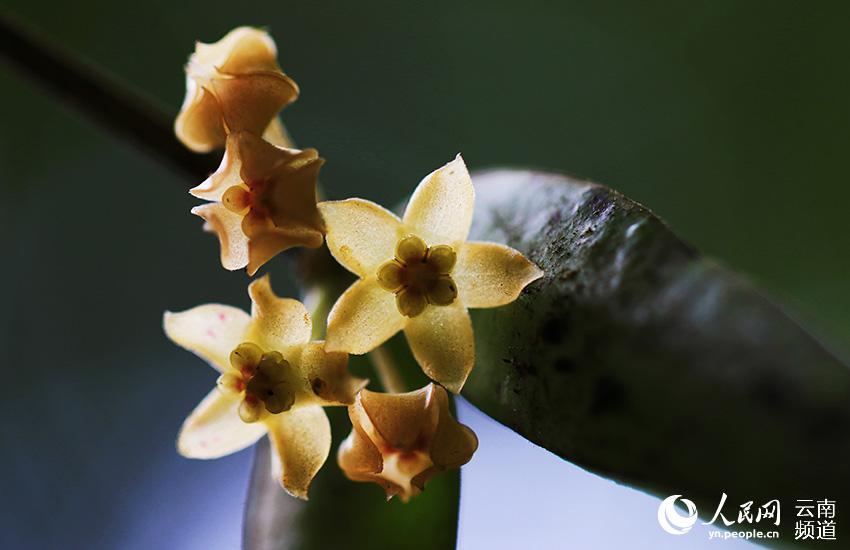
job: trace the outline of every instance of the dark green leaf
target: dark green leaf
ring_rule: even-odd
[[[730,495],[724,514],[736,520],[740,504],[755,499],[755,507],[773,498],[781,499],[783,540],[793,540],[795,499],[831,499],[850,503],[850,370],[813,337],[743,279],[706,258],[678,238],[650,211],[609,188],[556,175],[517,171],[498,171],[474,176],[478,196],[472,239],[502,242],[521,250],[546,271],[545,278],[532,284],[518,301],[506,307],[473,311],[478,362],[462,394],[478,408],[535,443],[588,470],[661,496],[680,494],[695,501],[702,517],[712,518],[723,491]],[[850,521],[838,521],[839,539],[850,537]]]

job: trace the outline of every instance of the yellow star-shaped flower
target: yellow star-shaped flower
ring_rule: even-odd
[[[402,219],[376,204],[361,199],[321,202],[319,208],[325,220],[328,247],[338,262],[360,277],[338,300],[329,315],[327,345],[330,350],[361,354],[376,348],[400,330],[404,331],[413,353],[426,375],[456,393],[460,391],[474,363],[473,331],[467,308],[499,307],[515,300],[526,285],[542,276],[542,271],[519,252],[501,244],[466,241],[473,215],[474,189],[462,157],[456,159],[424,178],[413,194]]]
[[[191,212],[206,220],[205,228],[217,234],[221,247],[221,263],[226,269],[234,270],[246,267],[249,275],[253,275],[263,264],[280,252],[293,246],[320,247],[323,241],[324,225],[316,204],[316,187],[319,170],[323,163],[315,149],[300,150],[277,147],[247,132],[238,132],[228,135],[225,154],[219,169],[202,183],[189,191],[194,196],[214,202],[193,208]]]
[[[281,71],[277,61],[277,50],[273,39],[264,31],[248,27],[240,27],[233,30],[217,42],[210,44],[198,43],[186,66],[186,96],[175,123],[175,134],[189,148],[198,152],[207,152],[223,146],[228,133],[244,130],[259,136],[264,135],[271,141],[284,146],[287,141],[283,128],[277,120],[277,114],[284,107],[298,99],[299,87]]]
[[[312,322],[304,306],[296,300],[280,298],[273,293],[267,276],[253,282],[248,289],[253,304],[251,315],[238,308],[216,304],[207,304],[179,313],[165,312],[164,329],[170,340],[200,356],[221,373],[217,387],[209,393],[184,422],[177,442],[179,453],[190,458],[209,459],[221,457],[245,448],[267,433],[273,448],[273,473],[285,490],[294,496],[305,499],[310,482],[327,459],[331,443],[330,425],[322,406],[349,405],[367,381],[351,377],[347,370],[348,356],[344,353],[327,351],[322,341],[310,341]]]
[[[354,429],[338,450],[338,463],[347,476],[354,481],[374,482],[384,487],[388,498],[398,495],[406,502],[424,489],[425,483],[434,475],[447,469],[458,468],[470,460],[478,445],[477,437],[472,430],[456,421],[450,413],[448,395],[444,389],[431,383],[422,389],[402,394],[386,394],[362,390],[357,396],[355,403],[349,407],[349,416]]]

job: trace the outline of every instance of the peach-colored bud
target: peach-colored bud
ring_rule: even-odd
[[[385,489],[388,498],[398,495],[405,502],[422,490],[427,480],[440,471],[461,466],[470,460],[478,445],[477,438],[472,430],[456,421],[450,412],[447,392],[440,386],[430,384],[422,389],[402,394],[387,394],[362,390],[348,412],[354,429],[340,447],[337,459],[340,466],[350,480],[375,482]]]
[[[273,142],[277,136],[285,140],[285,132],[276,124],[278,111],[298,98],[298,86],[280,70],[277,60],[277,49],[271,37],[264,31],[248,27],[240,27],[233,30],[217,42],[209,44],[198,43],[186,67],[186,97],[175,123],[175,134],[189,148],[198,152],[207,152],[224,146],[227,134],[242,130],[251,132],[258,136],[264,135]]]

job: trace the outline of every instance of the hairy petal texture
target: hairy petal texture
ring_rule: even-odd
[[[403,219],[405,227],[425,238],[429,245],[442,244],[452,245],[466,239],[471,225],[474,203],[474,188],[463,158],[459,154],[454,160],[425,177],[415,190],[407,206]]]
[[[404,330],[406,337],[414,356],[427,376],[454,393],[459,393],[473,366],[475,356],[473,331],[470,318],[465,306],[458,301],[447,307],[429,307],[421,314],[409,320]]]
[[[188,191],[194,196],[209,201],[220,202],[224,193],[231,187],[242,184],[241,171],[242,157],[239,153],[237,134],[232,134],[227,139],[228,143],[220,164],[216,171],[200,184]]]
[[[516,250],[507,246],[494,243],[466,242],[459,247],[457,261],[452,276],[458,287],[459,294],[464,304],[470,308],[484,308],[501,306],[513,302],[527,285],[543,275],[542,270]]]
[[[206,304],[179,313],[165,312],[163,319],[163,325],[166,335],[177,344],[199,356],[220,372],[229,367],[230,352],[243,341],[248,333],[251,323],[251,317],[241,309],[225,305],[215,304]]]
[[[400,220],[392,213],[375,203],[360,199],[350,199],[341,201],[326,201],[319,204],[319,209],[324,219],[327,232],[327,244],[332,255],[344,267],[362,278],[374,275],[378,267],[384,262],[393,258],[396,245],[402,228]]]
[[[242,217],[227,209],[220,203],[209,203],[192,208],[191,213],[204,219],[204,230],[215,234],[219,238],[221,265],[228,270],[235,270],[243,268],[248,264],[249,254],[249,240],[242,230]]]
[[[297,408],[270,418],[266,423],[272,445],[272,461],[273,475],[278,478],[284,489],[293,496],[306,500],[310,483],[329,455],[331,444],[331,435],[330,424],[323,408],[315,405]]]
[[[248,289],[252,304],[252,315],[253,321],[249,335],[249,339],[265,350],[271,350],[282,351],[293,346],[305,344],[309,341],[312,329],[312,320],[304,305],[297,300],[278,297],[271,288],[270,277],[266,275],[250,283]]]
[[[208,459],[219,458],[243,449],[255,443],[266,431],[266,427],[261,423],[248,424],[241,420],[237,411],[241,401],[238,397],[225,395],[215,387],[201,402],[185,421],[178,437],[178,452],[187,458]]]
[[[382,344],[405,326],[408,320],[397,310],[395,295],[383,289],[374,277],[355,281],[340,297],[334,305],[328,317],[328,336],[325,347],[330,351],[342,351],[354,354],[363,354]]]
[[[325,342],[315,341],[302,346],[299,362],[299,368],[306,380],[306,387],[310,388],[310,394],[304,397],[299,396],[297,401],[306,402],[313,402],[323,405],[349,405],[354,402],[355,394],[368,384],[368,380],[357,378],[350,375],[348,371],[348,354],[341,352],[330,352],[325,349]]]

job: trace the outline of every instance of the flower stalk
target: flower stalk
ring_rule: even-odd
[[[173,130],[173,115],[163,106],[157,104],[151,97],[141,93],[87,61],[55,44],[48,38],[24,25],[9,13],[0,8],[0,54],[15,69],[38,84],[124,141],[137,145],[191,181],[205,177],[215,169],[220,160],[220,155],[215,153],[198,154],[187,149],[176,137]]]
[[[406,386],[400,374],[397,366],[390,353],[383,345],[369,352],[368,356],[373,365],[381,383],[387,393],[402,393],[407,391]]]

